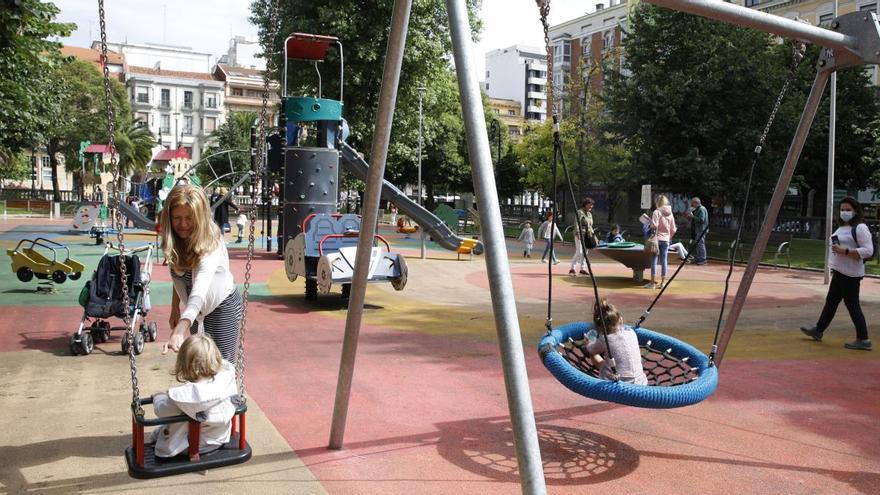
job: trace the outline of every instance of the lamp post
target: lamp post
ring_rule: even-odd
[[[174,148],[175,150],[179,148],[180,144],[179,145],[180,142],[178,138],[179,126],[179,121],[180,113],[178,112],[173,113],[175,120],[175,129],[174,136],[175,144]]]
[[[418,87],[419,105],[419,118],[418,141],[418,204],[422,206],[422,197],[423,193],[422,188],[422,168],[423,124],[423,98],[426,88],[424,87]],[[426,238],[425,229],[421,228],[420,245],[420,256],[422,260],[426,259]]]
[[[827,184],[825,244],[824,284],[829,285],[831,277],[829,261],[830,260],[831,248],[830,238],[834,230],[834,211],[835,151],[837,80],[837,73],[836,71],[831,74],[830,89],[829,132],[828,155]],[[838,0],[833,0],[833,18],[838,17]]]

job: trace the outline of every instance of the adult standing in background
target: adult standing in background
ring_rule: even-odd
[[[693,197],[691,200],[691,210],[684,215],[691,220],[691,233],[692,239],[697,242],[694,249],[695,257],[695,264],[704,266],[707,262],[706,235],[702,232],[709,227],[709,218],[707,209],[702,205],[700,197]]]
[[[576,276],[578,267],[581,275],[590,275],[586,270],[587,265],[586,260],[589,247],[598,245],[593,226],[593,220],[591,212],[594,206],[594,200],[588,197],[583,199],[582,206],[577,212],[577,223],[574,230],[575,236],[575,252],[572,259],[569,274],[571,276]],[[584,247],[584,238],[586,238],[588,245]]]

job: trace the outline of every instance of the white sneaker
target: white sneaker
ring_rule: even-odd
[[[655,283],[651,282],[645,285],[644,284],[644,288],[649,289],[653,289],[657,288]]]
[[[554,262],[553,260],[553,265],[557,265],[561,262],[559,260],[555,260]]]
[[[541,263],[545,263],[547,262],[543,257],[541,260]]]

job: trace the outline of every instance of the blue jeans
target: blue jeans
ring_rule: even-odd
[[[659,255],[652,255],[651,266],[651,274],[652,280],[655,279],[656,273],[656,263],[659,256],[661,265],[661,275],[664,279],[667,274],[667,258],[669,245],[669,241],[658,241],[659,251]]]
[[[695,261],[698,263],[703,263],[707,261],[706,241],[706,237],[704,235],[703,238],[697,243],[695,257]]]
[[[548,251],[550,252],[551,260],[551,261],[556,262],[557,260],[555,253],[555,249],[554,248],[551,252],[551,243],[547,240],[546,245],[544,251],[542,255],[542,260],[547,258]]]

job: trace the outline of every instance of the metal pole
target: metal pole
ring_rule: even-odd
[[[481,216],[481,234],[484,241],[487,272],[506,388],[521,481],[522,493],[530,495],[546,494],[546,492],[534,415],[530,394],[517,312],[493,170],[484,113],[473,56],[470,24],[465,0],[447,0],[452,45],[468,147],[468,155],[473,168],[474,187]]]
[[[824,282],[827,286],[830,282],[830,267],[829,262],[831,251],[830,239],[833,231],[834,218],[834,214],[833,206],[834,202],[835,150],[836,116],[837,74],[835,71],[831,76],[830,95],[829,133],[826,208],[825,251],[824,276]],[[834,0],[833,5],[833,18],[838,17],[838,0]]]
[[[858,38],[819,27],[718,0],[644,0],[648,3],[675,10],[694,14],[740,26],[755,29],[780,36],[808,41],[826,47],[849,51],[855,53],[859,45]]]
[[[718,343],[715,359],[715,363],[720,366],[725,352],[745,303],[747,296],[768,242],[771,233],[776,223],[778,214],[787,191],[812,123],[817,111],[824,90],[830,76],[830,70],[820,70],[816,76],[802,114],[777,183],[760,232],[757,237],[748,263],[746,267],[730,311]]]
[[[331,449],[342,449],[352,381],[372,248],[378,216],[378,210],[396,99],[409,21],[412,0],[395,0],[393,8],[390,33],[386,53],[370,158],[371,164],[367,178],[361,225],[352,283],[334,407],[329,445]]]
[[[423,124],[423,109],[422,102],[423,94],[426,89],[425,87],[418,87],[419,99],[419,123],[418,146],[418,204],[422,206],[422,168]],[[426,259],[426,236],[425,229],[421,229],[420,243],[421,247],[420,256],[422,260]]]

